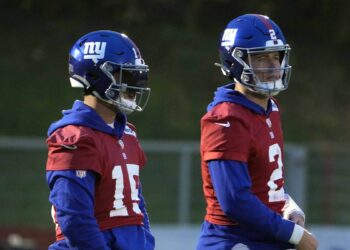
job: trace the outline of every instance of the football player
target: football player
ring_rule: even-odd
[[[50,189],[49,199],[52,205],[52,216],[56,226],[56,240],[48,249],[76,249],[87,250],[91,249],[134,250],[154,250],[155,241],[150,229],[149,219],[145,206],[139,174],[146,164],[146,157],[137,138],[135,127],[127,122],[126,115],[136,111],[143,111],[147,102],[150,92],[147,82],[147,77],[149,69],[142,58],[138,47],[124,34],[106,30],[98,30],[85,35],[74,44],[69,55],[69,74],[72,87],[82,88],[84,94],[83,101],[76,100],[71,109],[63,111],[63,117],[49,127],[47,140],[48,152],[46,179]]]
[[[266,16],[253,14],[246,14],[238,17],[229,22],[220,38],[219,49],[221,64],[217,64],[221,69],[223,74],[234,82],[218,88],[212,101],[207,108],[207,113],[201,118],[201,157],[203,188],[207,206],[197,250],[230,250],[241,249],[259,250],[288,249],[295,248],[307,250],[317,249],[316,238],[304,228],[305,216],[303,212],[285,191],[283,165],[284,160],[283,137],[278,103],[274,97],[280,92],[287,89],[291,71],[288,61],[290,49],[278,25]]]

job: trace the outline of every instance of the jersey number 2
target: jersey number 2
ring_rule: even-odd
[[[282,169],[283,165],[282,160],[282,152],[280,147],[277,143],[269,146],[269,159],[270,163],[275,162],[275,158],[277,155],[277,165],[278,167],[273,171],[267,184],[270,189],[268,193],[269,198],[269,202],[275,202],[284,200],[284,191],[283,187],[279,189],[277,189],[278,187],[276,183],[274,182],[276,181],[283,178],[283,174]]]
[[[112,178],[116,180],[114,199],[113,206],[114,209],[110,211],[110,217],[121,216],[129,216],[128,211],[123,201],[124,197],[124,190],[125,186],[123,173],[122,168],[119,164],[118,166],[115,166],[112,172]],[[138,214],[142,213],[141,212],[138,203],[139,199],[138,194],[138,190],[136,186],[136,182],[134,176],[139,176],[139,166],[135,164],[127,164],[127,178],[129,179],[131,194],[131,198],[133,207],[133,211]]]

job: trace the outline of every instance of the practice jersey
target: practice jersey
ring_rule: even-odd
[[[49,148],[46,170],[75,170],[78,177],[83,178],[87,171],[92,171],[97,174],[94,197],[95,206],[94,213],[101,230],[105,230],[124,225],[141,225],[143,220],[143,215],[140,210],[139,205],[139,171],[146,163],[146,157],[142,149],[136,136],[135,128],[131,125],[127,123],[121,140],[116,137],[87,127],[81,126],[69,125],[58,129],[46,140]],[[56,224],[56,238],[59,240],[64,238],[58,224]]]
[[[247,163],[248,169],[252,184],[251,192],[255,195],[267,206],[276,212],[282,214],[282,209],[285,203],[283,184],[284,186],[283,167],[283,138],[280,120],[279,110],[276,102],[271,99],[272,110],[269,114],[258,113],[242,105],[231,102],[223,102],[216,105],[204,115],[201,121],[201,148],[203,189],[207,205],[205,219],[212,223],[220,225],[236,225],[238,223],[225,215],[220,206],[214,190],[209,171],[207,161],[214,160],[232,160]]]

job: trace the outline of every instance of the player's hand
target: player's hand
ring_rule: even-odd
[[[304,231],[302,238],[299,243],[296,247],[297,250],[316,250],[318,245],[318,243],[316,239],[309,231],[305,230]]]
[[[305,226],[305,221],[304,217],[300,214],[296,212],[292,212],[289,216],[289,218],[288,219],[298,225],[299,225],[304,228]]]

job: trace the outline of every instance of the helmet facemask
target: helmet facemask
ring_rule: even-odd
[[[148,101],[151,89],[147,87],[147,73],[149,70],[148,66],[143,63],[142,62],[136,65],[134,64],[116,64],[109,61],[105,61],[100,67],[103,72],[110,78],[112,82],[105,92],[105,96],[107,97],[107,102],[113,105],[118,107],[119,110],[126,114],[130,114],[134,111],[143,111]]]
[[[289,55],[290,47],[287,45],[280,45],[276,46],[257,48],[248,48],[250,49],[236,47],[231,54],[236,61],[241,64],[243,68],[242,73],[240,79],[234,79],[247,87],[252,92],[266,96],[276,96],[279,92],[288,88],[289,80],[290,79],[291,67],[288,62],[289,60]],[[277,55],[279,59],[279,65],[271,67],[253,67],[253,57],[265,54],[272,53],[277,51]]]

